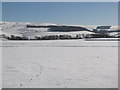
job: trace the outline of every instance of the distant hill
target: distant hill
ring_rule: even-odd
[[[118,26],[109,26],[111,27],[107,28],[107,30],[105,26],[101,28],[97,26],[91,25],[86,26],[80,25],[59,25],[51,23],[39,23],[41,24],[35,23],[31,23],[27,22],[29,23],[23,22],[1,22],[0,25],[0,37],[5,39],[14,40],[37,40],[35,39],[41,40],[45,40],[62,39],[77,39],[97,37],[103,37],[101,38],[108,37],[119,37],[119,33],[118,33],[119,31],[117,27]]]

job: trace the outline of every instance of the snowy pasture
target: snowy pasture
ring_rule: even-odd
[[[118,42],[116,41],[95,41],[73,40],[54,40],[46,41],[3,41],[2,46],[2,54],[3,58],[2,63],[2,87],[5,88],[117,88],[118,86]]]

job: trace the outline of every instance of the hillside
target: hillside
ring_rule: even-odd
[[[47,39],[45,38],[50,39],[48,38],[55,39],[78,39],[88,37],[86,38],[93,37],[104,37],[100,35],[104,33],[100,31],[104,31],[102,30],[96,30],[96,27],[98,26],[90,25],[86,26],[80,25],[59,25],[51,23],[39,23],[41,24],[35,23],[18,22],[1,22],[0,25],[0,35],[2,38],[6,38],[7,36],[7,39],[11,38],[11,34],[15,40],[17,36],[18,39],[20,39],[24,37],[24,39],[37,39],[35,38],[40,39],[42,38]],[[109,30],[108,29],[106,30],[110,32],[107,32],[107,35],[117,37],[119,36],[118,33],[119,30],[118,30],[117,26],[111,26]]]

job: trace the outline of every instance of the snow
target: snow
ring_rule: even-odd
[[[65,25],[68,26],[74,26],[87,28],[89,30],[93,31],[93,29],[94,29],[98,26],[96,25]]]
[[[84,40],[89,41],[120,41],[120,39],[118,38],[87,38]]]
[[[108,34],[111,36],[116,36],[116,37],[120,35],[120,32],[112,32]]]
[[[3,88],[117,88],[118,86],[118,42],[116,41],[101,41],[97,42],[95,41],[73,40],[51,40],[47,41],[3,41],[2,47],[3,49],[2,53],[3,57],[3,65],[2,63],[3,74],[2,72],[3,78],[2,80],[3,84]]]
[[[0,47],[0,89],[2,89],[2,47]],[[0,39],[0,46],[2,45],[1,41],[2,42]]]
[[[42,37],[42,36],[49,35],[67,35],[76,36],[76,34],[85,34],[83,35],[92,34],[96,34],[93,32],[89,32],[92,31],[98,26],[96,25],[63,25],[66,26],[73,26],[86,28],[91,31],[81,31],[65,32],[48,32],[48,29],[50,28],[28,28],[25,26],[30,25],[35,25],[50,26],[48,25],[56,26],[60,26],[62,25],[58,25],[53,23],[38,23],[22,22],[1,22],[0,25],[0,34],[4,34],[8,36],[14,35],[15,36],[21,36],[28,37],[30,39],[34,39],[36,35],[37,36]],[[112,27],[108,30],[111,31],[118,30],[118,26],[110,26]],[[110,35],[115,36],[117,35],[114,33],[110,33]],[[116,33],[118,33],[117,31]]]
[[[112,26],[111,25],[110,30],[118,30],[118,26]]]
[[[68,35],[75,36],[77,34],[86,34],[84,35],[89,34],[95,34],[93,32],[85,31],[70,32],[48,32],[48,29],[50,28],[26,28],[26,25],[40,25],[45,26],[52,25],[57,26],[55,25],[59,26],[61,26],[56,24],[50,23],[37,23],[39,24],[35,23],[30,23],[26,22],[28,23],[24,22],[3,22],[5,23],[1,23],[0,26],[1,27],[2,27],[0,31],[0,34],[4,34],[8,36],[14,35],[15,36],[21,36],[28,37],[30,39],[34,39],[35,36],[39,36],[42,37],[40,36],[51,35]],[[2,33],[1,31],[2,29]]]
[[[57,24],[51,23],[41,23],[37,25],[47,26],[50,25],[59,26]]]
[[[85,34],[83,35],[91,34],[95,34],[93,32],[83,31],[74,31],[72,32],[46,32],[45,35],[69,35],[73,37],[74,37],[79,34],[82,34],[80,35]]]
[[[52,40],[46,41],[48,40],[28,41],[3,41],[2,45],[0,42],[0,47],[2,47],[2,70],[3,68],[2,75],[2,87],[5,88],[59,88],[117,88],[118,86],[118,41],[98,41],[100,42],[94,41],[86,41],[83,39],[79,40]],[[12,35],[19,36],[26,36],[29,38],[34,38],[35,36],[54,35],[70,35],[74,36],[77,34],[93,34],[93,32],[84,31],[68,32],[47,32],[48,28],[26,28],[26,25],[46,25],[44,26],[51,25],[56,25],[58,24],[48,23],[43,23],[37,24],[26,22],[28,23],[22,22],[1,22],[0,25],[0,35],[4,34],[8,36]],[[81,26],[87,28],[89,28],[89,30],[92,30],[97,27],[94,25],[86,25],[88,26],[80,25],[72,25],[75,26]],[[112,26],[110,30],[116,30],[117,26]],[[117,33],[116,32],[112,33],[109,34],[113,35]]]

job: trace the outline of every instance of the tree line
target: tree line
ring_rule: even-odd
[[[88,35],[80,34],[76,34],[76,36],[72,37],[74,36],[68,35],[51,35],[43,36],[39,37],[41,36],[36,36],[32,39],[28,38],[29,37],[17,36],[13,35],[9,36],[7,36],[4,34],[2,34],[1,37],[6,39],[9,40],[59,40],[72,39],[77,39],[90,38],[114,38],[112,36],[99,34],[86,34]]]

